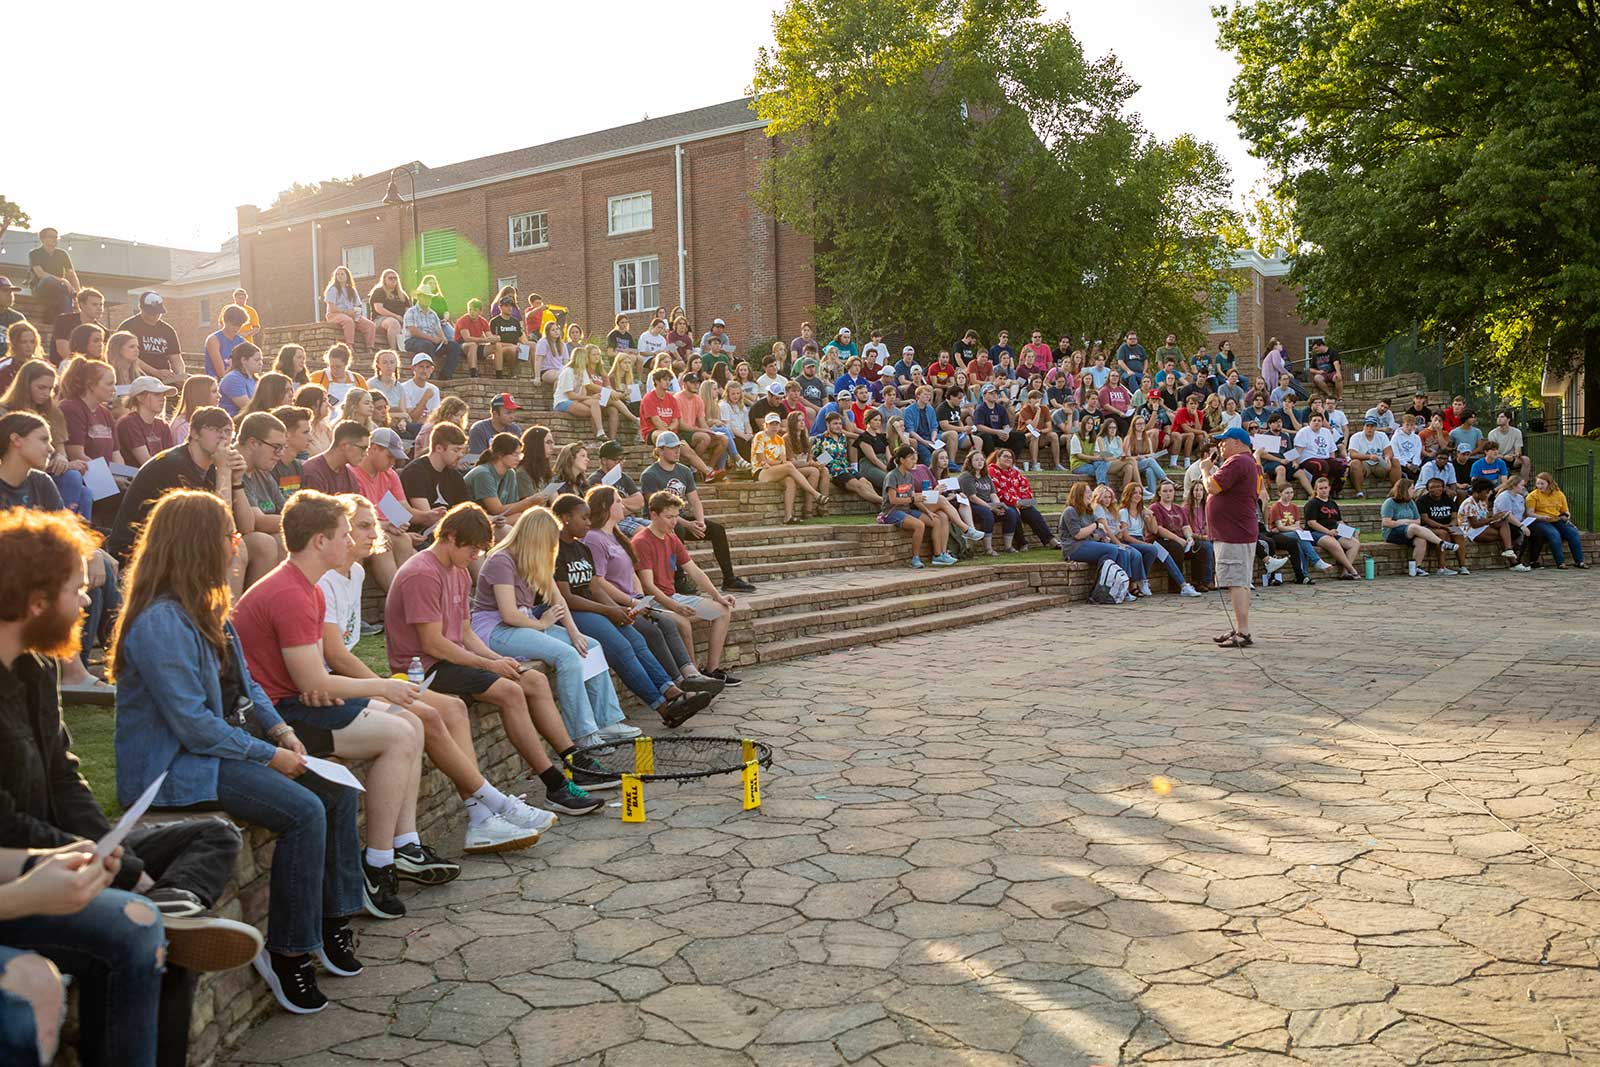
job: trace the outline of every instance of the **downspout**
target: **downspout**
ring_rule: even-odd
[[[683,205],[683,150],[680,143],[675,148],[676,221],[677,225],[677,256],[679,287],[678,305],[687,309],[685,266],[686,252],[684,238]]]
[[[313,220],[310,224],[311,236],[311,278],[313,298],[311,321],[320,322],[323,316],[319,314],[318,304],[320,300],[321,292],[318,285],[318,279],[320,275],[318,234],[321,227],[317,221]]]

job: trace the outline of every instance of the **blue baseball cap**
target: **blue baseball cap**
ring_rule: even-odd
[[[1239,427],[1233,427],[1214,437],[1214,441],[1234,440],[1249,447],[1253,443],[1249,434],[1243,429]]]

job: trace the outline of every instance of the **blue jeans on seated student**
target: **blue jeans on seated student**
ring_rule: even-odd
[[[724,427],[716,427],[711,431],[721,435],[726,439],[727,447],[725,452],[719,460],[717,470],[727,466],[730,457],[739,457],[739,453],[737,439],[730,428]]]
[[[494,652],[520,660],[536,660],[550,665],[555,671],[553,689],[564,724],[573,739],[586,738],[600,728],[620,721],[624,718],[609,672],[603,672],[585,682],[583,678],[583,661],[572,645],[563,625],[556,624],[543,631],[528,627],[511,627],[502,623],[495,626],[486,643]]]
[[[54,476],[53,479],[61,496],[65,507],[86,520],[91,517],[94,502],[93,495],[87,486],[83,475],[77,471],[69,468],[59,476]]]
[[[1537,562],[1544,545],[1548,546],[1557,566],[1565,564],[1563,543],[1570,549],[1575,563],[1584,562],[1579,529],[1569,520],[1557,520],[1553,521],[1538,519],[1531,526],[1529,531],[1534,540],[1530,552],[1530,562]]]
[[[363,911],[360,839],[357,828],[358,792],[308,773],[294,780],[260,763],[241,759],[223,759],[218,762],[217,805],[230,816],[279,834],[272,860],[266,947],[276,953],[293,955],[311,952],[322,946],[322,922],[356,915]]]
[[[1003,537],[1010,538],[1017,530],[1020,523],[1020,514],[1016,508],[1000,504],[998,513],[987,505],[977,500],[971,500],[971,508],[975,525],[983,534],[993,534],[998,519]]]
[[[151,1067],[156,1063],[158,1006],[162,985],[165,937],[159,913],[147,900],[130,892],[106,888],[83,910],[71,915],[36,915],[0,922],[0,943],[14,950],[33,951],[51,960],[62,973],[72,976],[80,993],[79,1049],[84,1067]],[[5,1064],[38,1062],[36,1050],[31,1059],[5,1058]]]
[[[1164,547],[1153,543],[1135,542],[1131,547],[1142,556],[1147,573],[1153,569],[1154,564],[1158,563],[1165,567],[1176,588],[1180,588],[1185,582],[1182,570],[1169,551]]]
[[[40,1062],[42,1048],[34,1006],[23,996],[0,989],[0,1063],[32,1064]],[[34,954],[0,946],[0,976],[6,976],[8,968],[22,968],[32,964],[42,967],[46,965],[42,959],[34,959]],[[62,1005],[57,1014],[58,1020],[65,1015],[65,992],[63,988],[61,995]]]
[[[99,586],[89,590],[90,603],[85,615],[82,630],[80,659],[87,668],[91,649],[103,645],[123,601],[114,569],[109,563],[104,563],[105,579]]]
[[[462,356],[460,345],[451,339],[438,344],[416,337],[407,336],[404,341],[404,349],[408,354],[426,353],[438,362],[438,378],[442,380],[450,380]]]
[[[672,686],[672,680],[651,652],[642,634],[634,626],[618,627],[603,615],[575,610],[573,617],[580,633],[599,642],[604,650],[608,664],[623,680],[626,686],[648,706],[653,708],[663,702],[666,690]]]
[[[1136,551],[1128,546],[1106,542],[1085,540],[1063,543],[1064,558],[1070,561],[1090,563],[1096,568],[1107,559],[1114,561],[1128,574],[1130,581],[1137,583],[1146,581],[1147,573],[1143,557]]]
[[[1107,484],[1109,468],[1109,462],[1097,460],[1083,463],[1074,468],[1072,474],[1092,474],[1097,485],[1103,485]]]
[[[1155,493],[1160,482],[1166,475],[1158,460],[1145,456],[1139,456],[1137,460],[1138,469],[1144,477],[1146,487],[1151,494]]]

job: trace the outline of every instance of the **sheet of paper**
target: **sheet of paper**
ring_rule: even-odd
[[[122,491],[116,484],[106,459],[99,457],[90,461],[84,476],[85,483],[90,490],[95,501],[116,495]]]
[[[307,755],[304,758],[306,770],[328,781],[364,792],[365,788],[352,772],[345,765],[323,758]]]
[[[553,480],[540,491],[542,495],[553,498],[559,493],[560,488],[564,483],[559,480]]]
[[[636,382],[629,385],[628,396],[629,400],[636,403],[641,401],[642,397],[642,392],[640,384]]]
[[[1263,449],[1271,453],[1280,453],[1282,446],[1282,439],[1278,435],[1270,434],[1253,434],[1251,437],[1252,447]]]
[[[598,400],[600,407],[605,407],[610,401],[613,391],[608,387],[602,387],[599,393]]]
[[[137,475],[139,468],[123,464],[108,463],[107,465],[110,472],[113,476],[118,476],[130,479]]]
[[[408,509],[390,492],[386,492],[378,503],[377,507],[381,515],[392,524],[403,529],[411,523],[412,517]]]
[[[583,658],[583,679],[586,681],[607,671],[608,666],[603,649],[597,640],[590,643],[588,652]]]
[[[602,485],[616,485],[620,480],[623,474],[623,466],[619,463],[603,474],[600,480]]]
[[[530,361],[531,353],[530,346],[525,344],[517,345],[517,360],[525,362]]]
[[[927,503],[935,503],[939,497],[938,490],[929,488],[922,492],[922,499]]]
[[[1293,461],[1298,460],[1300,453],[1298,449],[1292,448],[1283,453],[1283,458],[1287,461]]]
[[[1528,530],[1536,520],[1536,516],[1532,515],[1527,515],[1520,523],[1520,524],[1524,530]]]
[[[947,445],[942,439],[933,445],[933,450],[938,451],[947,450]]]
[[[1310,542],[1315,542],[1315,535],[1313,532],[1305,530],[1299,530],[1297,533],[1301,539]]]
[[[1040,437],[1040,432],[1034,427],[1030,425],[1027,428],[1028,435],[1034,438]]]
[[[939,489],[953,492],[958,491],[960,486],[959,479],[955,477],[947,477],[939,481],[937,485]]]
[[[1336,533],[1339,538],[1356,538],[1359,533],[1359,529],[1342,522],[1336,525]]]
[[[969,504],[969,498],[963,494],[958,492],[955,496],[956,502],[961,505],[965,505]]]
[[[430,688],[434,681],[437,673],[437,669],[426,674],[419,686],[419,695],[426,693]]]
[[[102,860],[117,848],[153,802],[168,773],[163,771],[124,813],[115,826],[96,844],[95,855]]]

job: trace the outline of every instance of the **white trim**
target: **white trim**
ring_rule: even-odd
[[[1289,273],[1290,265],[1280,257],[1268,258],[1251,248],[1235,250],[1230,261],[1230,267],[1234,269],[1250,269],[1265,277],[1280,277]]]
[[[613,292],[614,314],[619,315],[623,314],[636,315],[649,311],[660,305],[660,260],[658,255],[646,255],[613,260]],[[620,274],[621,268],[626,265],[634,266],[634,283],[632,287],[638,297],[638,307],[625,309],[620,306],[622,289]],[[656,276],[653,284],[658,292],[654,302],[645,299],[646,284],[641,280],[642,266],[646,263],[654,263]]]
[[[607,197],[607,206],[608,236],[621,236],[639,233],[647,233],[653,230],[654,222],[653,190],[646,189]],[[625,229],[619,229],[616,225],[619,204],[631,204],[641,200],[645,201],[648,209],[648,223],[644,225],[635,225]],[[630,210],[628,214],[638,214]]]
[[[585,165],[673,147],[678,144],[702,141],[765,128],[768,124],[765,120],[756,120],[692,134],[665,139],[564,160],[428,190],[419,190],[414,198],[420,200]],[[385,210],[387,206],[380,200],[349,205],[288,219],[243,226],[241,230],[265,233],[320,219],[337,218],[360,212]]]
[[[1318,335],[1314,336],[1308,336],[1305,340],[1304,346],[1305,350],[1305,355],[1309,366],[1309,359],[1311,352],[1311,348],[1314,343],[1318,341],[1326,340],[1325,335]]]
[[[513,254],[549,248],[549,210],[543,210],[525,211],[507,215],[507,246],[508,254]],[[514,245],[515,229],[515,220],[527,217],[539,215],[544,216],[544,241],[519,248]]]

